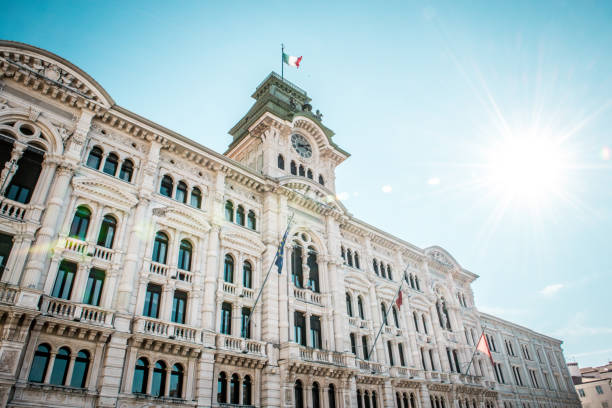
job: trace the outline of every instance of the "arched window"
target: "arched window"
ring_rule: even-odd
[[[156,362],[154,367],[150,393],[153,396],[164,396],[165,389],[166,375],[166,365],[162,360]]]
[[[381,310],[382,316],[383,324],[388,325],[388,323],[386,311],[386,307],[384,303],[381,303],[380,308],[381,306]]]
[[[365,315],[364,310],[363,301],[361,296],[358,296],[358,309],[359,317],[363,320],[365,320]]]
[[[402,403],[402,399],[399,392],[396,392],[396,404],[397,408],[402,408]],[[403,406],[405,408],[409,408],[405,403]]]
[[[127,159],[122,163],[122,164],[119,175],[119,178],[125,181],[130,182],[133,174],[133,164],[131,160]]]
[[[180,202],[185,203],[187,202],[187,184],[182,181],[180,181],[177,186],[175,199]]]
[[[277,164],[278,168],[284,170],[284,157],[280,154],[279,153],[277,160]]]
[[[29,203],[33,192],[35,188],[39,178],[44,158],[44,152],[37,148],[27,147],[27,148],[17,163],[17,170],[11,179],[6,191],[6,198],[25,204]]]
[[[358,408],[363,408],[363,406],[361,390],[357,390],[357,400]]]
[[[319,175],[318,180],[319,184],[324,185],[325,185],[323,176],[321,175]]]
[[[391,269],[390,265],[387,265],[387,273],[388,279],[393,280],[392,272]]]
[[[231,377],[230,386],[230,403],[233,404],[239,404],[240,388],[240,381],[238,375],[234,373]]]
[[[136,363],[133,380],[132,391],[134,393],[146,394],[147,389],[149,366],[148,360],[144,358],[139,358]]]
[[[354,263],[356,268],[359,269],[360,269],[360,267],[359,256],[357,252],[354,252]]]
[[[377,396],[375,391],[372,391],[372,408],[377,408],[378,401],[377,400]]]
[[[404,407],[408,408],[409,407],[408,402],[407,394],[405,392],[403,395],[403,399]],[[431,408],[435,408],[435,407],[432,403]]]
[[[420,286],[418,276],[415,276],[415,283],[417,290],[421,291],[420,290]]]
[[[234,277],[234,261],[232,256],[228,254],[225,255],[224,268],[224,281],[229,283],[233,283]]]
[[[379,275],[379,271],[378,264],[376,259],[374,259],[373,262],[373,268],[376,275]]]
[[[256,218],[255,214],[251,209],[248,213],[247,222],[247,226],[249,229],[256,230]]]
[[[346,263],[346,255],[344,246],[341,246],[341,256],[345,263]]]
[[[347,262],[348,266],[352,267],[353,265],[353,260],[352,253],[351,249],[347,249]]]
[[[346,303],[347,313],[349,317],[352,317],[353,315],[352,306],[352,302],[350,294],[347,291],[346,296]]]
[[[307,172],[307,176],[309,179],[313,179],[313,173],[311,169],[308,169]]]
[[[302,247],[296,244],[293,248],[291,254],[291,264],[292,280],[294,285],[298,288],[302,288],[303,282],[303,277],[302,254]]]
[[[381,276],[384,278],[388,277],[386,275],[386,274],[384,265],[382,261],[380,263],[380,268]]]
[[[194,187],[191,192],[190,201],[190,205],[195,208],[201,208],[202,195],[200,190],[196,187]]]
[[[312,385],[312,402],[313,408],[320,408],[320,388],[318,382],[314,382]]]
[[[227,221],[233,222],[234,218],[234,208],[233,204],[229,199],[225,204],[225,217]]]
[[[365,408],[371,408],[370,399],[369,391],[365,391],[364,394],[364,404]]]
[[[243,206],[242,205],[238,205],[236,212],[236,223],[242,226],[246,225],[245,224],[245,211]]]
[[[84,241],[86,238],[91,215],[91,211],[84,206],[79,206],[76,211],[71,225],[70,230],[69,236]]]
[[[38,347],[34,355],[28,380],[31,382],[42,383],[44,381],[48,367],[50,356],[50,346],[47,344],[42,344],[38,346]]]
[[[103,172],[112,176],[115,176],[118,166],[118,157],[115,153],[110,153],[107,157],[103,168]]]
[[[168,175],[164,175],[161,182],[160,189],[160,194],[167,197],[172,197],[173,191],[173,179]]]
[[[399,321],[396,308],[394,307],[392,308],[393,312],[394,322],[396,327],[399,328]]]
[[[157,232],[156,235],[153,248],[152,259],[153,262],[164,264],[166,263],[167,256],[168,244],[169,240],[166,234],[162,232]]]
[[[416,401],[414,393],[410,393],[410,407],[412,408],[417,408]]]
[[[175,364],[172,368],[170,381],[169,396],[176,398],[182,398],[183,380],[183,367],[179,364]]]
[[[220,403],[227,403],[227,376],[225,372],[221,372],[218,377],[217,386],[217,402]]]
[[[182,240],[180,244],[178,262],[178,269],[190,271],[191,266],[192,252],[192,245],[186,240]]]
[[[243,396],[242,405],[251,405],[252,401],[252,390],[251,392],[252,384],[251,377],[248,375],[246,375],[243,380],[242,385],[242,392]]]
[[[250,262],[246,260],[243,264],[243,287],[248,288],[252,288],[252,267]]]
[[[297,169],[295,161],[291,161],[290,166],[290,171],[292,175],[297,175]]]
[[[304,177],[305,175],[305,169],[303,165],[300,165],[299,168],[299,176],[300,176]]]
[[[61,347],[56,355],[50,379],[50,384],[57,385],[65,385],[66,379],[68,369],[68,365],[70,361],[70,350],[66,347]]]
[[[104,215],[103,221],[101,225],[97,242],[97,245],[102,246],[106,248],[112,248],[113,246],[114,237],[117,223],[114,217],[110,215]]]
[[[89,365],[90,357],[89,351],[83,350],[79,351],[75,360],[73,370],[72,377],[70,383],[70,387],[81,388],[85,388]]]
[[[103,152],[102,149],[97,146],[96,146],[94,147],[93,147],[89,154],[87,159],[86,166],[94,169],[99,170],[102,159]]]
[[[303,388],[301,380],[297,380],[295,383],[294,389],[295,401],[295,408],[304,408],[303,393]]]
[[[329,384],[328,391],[328,400],[329,408],[336,408],[335,392],[335,388],[334,384]]]

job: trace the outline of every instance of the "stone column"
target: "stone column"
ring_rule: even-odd
[[[214,377],[214,352],[204,349],[200,357],[197,361],[197,376],[196,387],[197,405],[200,407],[206,407],[215,405],[217,400],[212,398],[216,395],[213,391],[216,387],[217,378]]]
[[[58,220],[62,219],[66,193],[68,189],[70,181],[74,172],[74,166],[67,162],[59,167],[56,173],[56,177],[51,188],[50,197],[34,245],[25,269],[21,284],[24,287],[32,289],[37,291],[42,289],[43,282],[41,278],[43,274],[43,270],[49,253],[48,250],[54,246],[52,240],[56,233],[56,227]],[[27,307],[36,307],[38,298],[38,295],[30,296],[23,296],[20,300],[20,304]]]
[[[288,212],[286,204],[286,199],[284,196],[278,197],[274,192],[267,192],[264,196],[264,206],[262,221],[261,225],[262,229],[262,236],[265,248],[262,258],[263,271],[267,272],[275,257],[279,244],[288,222]],[[261,302],[262,314],[261,324],[262,326],[262,340],[274,343],[278,343],[280,338],[280,330],[286,330],[285,322],[281,317],[280,310],[286,309],[287,305],[280,303],[282,289],[279,284],[282,280],[276,272],[276,267],[273,267],[268,280],[263,290]],[[284,261],[283,274],[288,273],[288,269],[285,264],[288,264],[287,250],[284,255]],[[286,240],[290,243],[290,237]]]
[[[100,395],[98,402],[98,407],[115,407],[117,402],[117,398],[119,394],[122,376],[129,376],[133,367],[127,367],[127,372],[124,372],[125,360],[126,360],[127,342],[130,335],[116,331],[111,337],[106,347],[106,352],[103,358],[101,371],[98,380]]]
[[[426,384],[421,382],[419,395],[420,401],[420,408],[432,408],[430,398],[428,389]]]
[[[206,272],[204,275],[204,291],[202,309],[202,328],[213,331],[216,329],[215,322],[215,308],[216,286],[216,281],[219,269],[219,240],[220,226],[214,223],[209,231],[208,246],[206,254]]]

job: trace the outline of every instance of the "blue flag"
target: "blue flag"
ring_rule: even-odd
[[[284,252],[284,248],[286,241],[288,233],[288,227],[283,237],[279,245],[279,246],[276,257],[275,265],[277,266],[278,272],[280,275],[282,272],[283,262]]]

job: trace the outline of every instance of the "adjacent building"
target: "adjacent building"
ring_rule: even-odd
[[[573,362],[567,364],[569,370],[573,381],[574,386],[578,394],[583,408],[609,408],[612,404],[612,362],[602,366],[594,367],[579,368],[577,363]]]
[[[447,251],[439,247],[420,248],[355,218],[336,198],[335,168],[350,156],[334,142],[334,132],[325,126],[306,91],[272,73],[255,89],[253,107],[231,129],[232,142],[222,155],[117,105],[109,94],[89,75],[61,57],[25,44],[0,40],[0,326],[0,405],[12,407],[188,407],[253,406],[263,407],[542,408],[577,407],[579,403],[563,359],[560,341],[477,310],[471,285],[478,276],[462,267]],[[494,364],[479,353],[470,364],[475,345],[484,330],[493,351]],[[290,219],[281,273],[272,264]],[[258,293],[271,266],[272,270],[258,301]],[[400,287],[403,303],[395,302]]]

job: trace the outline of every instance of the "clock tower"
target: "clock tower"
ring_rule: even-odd
[[[307,185],[329,192],[335,193],[335,167],[350,156],[332,141],[334,132],[322,124],[323,115],[317,110],[313,113],[310,99],[303,90],[272,71],[256,89],[252,96],[256,101],[246,114],[229,132],[233,139],[225,155],[264,175],[285,180],[298,179]]]

